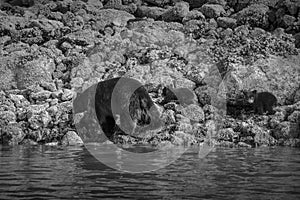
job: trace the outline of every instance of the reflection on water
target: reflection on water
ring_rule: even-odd
[[[0,199],[32,199],[36,198],[45,199],[88,199],[104,197],[108,198],[135,199],[145,198],[150,199],[226,199],[300,199],[300,150],[289,148],[270,148],[240,149],[220,148],[216,149],[203,158],[199,158],[197,149],[191,149],[184,153],[179,159],[168,166],[153,172],[138,174],[133,174],[117,171],[102,164],[96,159],[84,148],[70,148],[36,146],[38,147],[0,147]]]

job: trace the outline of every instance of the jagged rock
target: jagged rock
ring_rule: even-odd
[[[112,24],[116,26],[124,26],[126,25],[128,20],[136,18],[134,16],[124,11],[111,9],[103,9],[98,12],[94,19],[95,20],[95,24],[92,25],[93,30],[99,31],[100,30],[104,30],[105,27]]]
[[[249,6],[240,11],[236,14],[233,15],[233,18],[236,18],[237,20],[238,25],[248,24],[253,27],[260,27],[264,29],[268,29],[269,25],[269,19],[268,17],[269,7],[263,4],[253,4]]]
[[[244,147],[251,148],[252,146],[251,145],[244,142],[238,142],[238,146],[240,147]]]
[[[197,142],[197,141],[194,136],[186,133],[182,131],[175,131],[173,136],[173,140],[172,143],[176,145],[185,145],[190,146],[188,145],[196,144]]]
[[[191,20],[195,20],[193,19],[198,20],[204,20],[205,18],[205,17],[200,11],[196,10],[191,10],[191,11],[187,13],[187,15],[183,18],[183,22],[189,21]]]
[[[18,95],[10,94],[9,97],[14,103],[16,107],[25,107],[29,105],[31,103],[22,95]]]
[[[48,108],[47,107],[47,112],[48,112],[50,116],[55,116],[58,112],[58,107],[54,105],[52,106]]]
[[[39,144],[31,139],[25,139],[20,143],[23,145],[30,145],[30,146],[34,145],[38,145]]]
[[[42,91],[35,93],[31,93],[30,98],[31,98],[37,101],[44,101],[50,97],[52,93],[49,91]]]
[[[183,1],[176,3],[173,8],[170,9],[160,16],[163,18],[161,19],[167,22],[176,21],[182,21],[183,18],[186,17],[189,11],[189,4]]]
[[[6,124],[12,123],[16,121],[16,116],[14,112],[10,111],[0,111],[0,126],[2,126]]]
[[[44,111],[49,107],[49,104],[47,103],[38,105],[33,104],[28,106],[27,108],[27,112],[29,116],[35,114],[39,114]]]
[[[149,18],[158,19],[162,14],[166,12],[166,9],[158,7],[151,7],[145,6],[141,6],[139,7],[138,7],[135,15],[138,17],[145,17]]]
[[[40,113],[38,114],[39,115],[35,114],[28,118],[28,120],[29,124],[32,129],[36,130],[40,128],[47,127],[51,120],[52,120],[51,117],[47,111],[44,111]]]
[[[46,57],[41,57],[28,62],[25,65],[17,71],[16,76],[18,77],[17,81],[18,87],[22,89],[40,82],[44,80],[44,81],[48,81],[52,80],[52,73],[55,69],[55,65],[53,60]]]
[[[190,104],[192,105],[189,105],[182,110],[183,115],[190,119],[191,120],[198,122],[202,122],[204,120],[205,116],[203,111],[202,108],[194,104]]]
[[[13,123],[5,126],[0,126],[0,143],[4,144],[5,145],[17,145],[24,139],[25,135],[25,134],[22,129],[21,129],[17,123]]]
[[[287,28],[288,27],[293,25],[296,20],[297,19],[293,16],[289,15],[284,15],[282,18],[282,23],[283,27]]]
[[[276,139],[281,140],[279,139],[289,140],[287,139],[297,138],[299,137],[300,129],[299,125],[298,123],[294,123],[285,121],[286,122],[279,123],[277,127],[272,130],[272,136]]]
[[[234,142],[238,141],[238,133],[235,133],[233,129],[231,128],[227,128],[219,130],[216,136],[216,139],[219,141],[227,141]]]
[[[163,114],[162,118],[164,118],[164,120],[167,125],[176,123],[175,114],[176,113],[172,110],[166,110]]]
[[[73,99],[74,95],[74,92],[73,91],[68,89],[64,89],[63,92],[62,96],[61,97],[62,101],[67,101]]]
[[[218,4],[224,6],[228,3],[224,0],[208,0],[207,3],[210,4]]]
[[[122,0],[108,0],[106,4],[105,3],[104,8],[109,9],[107,8],[121,10],[134,14],[137,8],[137,5],[134,3],[127,4],[125,5],[124,3],[124,6]]]
[[[236,24],[237,24],[237,20],[229,17],[220,17],[218,18],[217,19],[218,25],[223,28],[235,28]]]
[[[192,9],[195,8],[199,8],[204,4],[205,4],[207,0],[186,0],[186,3],[187,1]]]
[[[204,4],[201,8],[200,10],[206,17],[211,18],[217,18],[225,14],[226,12],[223,7],[224,6],[213,4]]]
[[[271,146],[276,144],[276,140],[271,136],[270,135],[270,131],[266,131],[260,128],[259,128],[255,134],[254,139],[255,146],[256,145],[260,146],[264,145]]]
[[[83,144],[84,144],[82,140],[77,134],[75,131],[68,131],[64,136],[61,142],[63,144],[61,145],[74,146],[83,146]]]
[[[298,123],[300,126],[300,111],[296,110],[292,113],[292,114],[288,116],[288,121],[294,123]]]

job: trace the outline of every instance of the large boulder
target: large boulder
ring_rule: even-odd
[[[269,11],[269,7],[263,4],[253,4],[245,8],[232,16],[237,19],[238,26],[239,25],[249,24],[250,26],[264,28],[262,29],[267,29],[269,26],[269,18],[268,13]]]
[[[201,8],[200,10],[206,17],[211,18],[216,18],[224,15],[226,12],[223,7],[223,6],[215,4],[204,4]]]
[[[101,9],[97,14],[94,19],[96,23],[92,26],[93,30],[99,31],[100,30],[104,30],[105,26],[113,24],[117,26],[124,26],[126,25],[128,20],[136,18],[133,15],[121,10],[109,9]]]

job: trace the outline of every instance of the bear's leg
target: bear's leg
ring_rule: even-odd
[[[108,116],[105,117],[105,122],[103,122],[101,123],[101,127],[106,136],[110,139],[111,139],[114,133],[115,126],[116,124],[115,125],[115,120],[112,118],[114,117]]]
[[[275,110],[274,112],[273,107],[272,105],[266,105],[266,109],[267,113],[272,115],[275,114]]]
[[[263,106],[262,104],[257,104],[256,107],[257,112],[259,115],[263,115],[264,111]]]

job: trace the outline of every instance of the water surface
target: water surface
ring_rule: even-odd
[[[191,149],[186,152],[177,160],[168,166],[153,172],[132,174],[118,171],[110,168],[102,164],[89,153],[85,148],[71,147],[48,147],[42,146],[30,147],[20,146],[18,147],[0,147],[0,199],[97,199],[101,198],[116,199],[223,199],[300,199],[300,149],[279,147],[273,148],[238,149],[224,148],[218,148],[209,153],[205,158],[199,158],[197,149]]]

